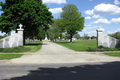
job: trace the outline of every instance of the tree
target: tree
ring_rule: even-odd
[[[55,42],[56,40],[59,36],[61,40],[62,36],[62,34],[64,30],[62,26],[62,20],[60,19],[54,19],[54,23],[53,23],[48,31],[49,36],[51,39],[51,40],[55,39]]]
[[[63,25],[64,21],[63,23],[63,19],[59,19],[58,17],[57,22],[57,26],[59,27],[60,39],[61,41],[64,31],[65,33],[65,29]]]
[[[63,25],[67,33],[70,34],[70,42],[72,42],[72,38],[74,35],[75,34],[79,31],[82,31],[83,27],[84,29],[84,24],[85,20],[84,22],[84,17],[81,17],[81,13],[79,12],[77,7],[76,6],[72,4],[69,4],[67,5],[62,8],[63,12],[61,14],[61,20],[62,18],[64,23],[63,24],[65,25]]]
[[[50,9],[45,6],[47,5],[42,4],[42,0],[5,0],[5,3],[0,2],[0,6],[2,6],[1,12],[2,10],[3,12],[0,17],[0,30],[3,32],[9,33],[10,31],[15,30],[16,30],[16,29],[20,23],[23,25],[24,31],[24,39],[25,41],[25,36],[27,37],[32,36],[34,38],[35,35],[36,37],[39,32],[40,34],[40,31],[38,30],[43,29],[45,31],[47,31],[49,28],[49,24],[50,26],[53,22],[52,17],[53,19],[52,13],[49,11],[47,10]]]
[[[75,34],[74,37],[75,38],[79,39],[80,38],[80,34]]]
[[[44,40],[46,32],[42,29],[44,28],[40,29],[39,28],[39,32],[36,37],[38,40],[39,38],[41,42],[43,38]]]
[[[89,38],[88,34],[84,33],[84,39],[89,39]]]
[[[65,34],[65,40],[68,39],[70,39],[70,34],[66,33]]]
[[[97,37],[93,36],[90,38],[93,39]]]
[[[120,39],[120,32],[119,31],[117,32],[112,34],[108,34],[108,36],[115,37],[113,38]]]

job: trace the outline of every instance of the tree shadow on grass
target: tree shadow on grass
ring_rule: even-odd
[[[33,46],[38,45],[42,45],[42,43],[28,43],[24,45],[27,46]]]
[[[39,64],[39,68],[37,70],[33,70],[29,71],[30,73],[28,75],[20,77],[17,77],[9,79],[9,80],[120,80],[120,62],[110,62],[108,63],[91,63],[87,64],[89,63],[85,64],[81,63],[80,65],[80,63],[76,64],[69,64],[59,65],[61,64],[51,65],[54,67],[52,67],[48,65],[45,67],[42,66],[41,68]],[[8,80],[8,79],[4,79],[7,80]]]

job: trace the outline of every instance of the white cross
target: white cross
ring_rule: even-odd
[[[100,25],[98,27],[100,30],[102,26]]]
[[[21,30],[23,25],[21,23],[19,26]]]

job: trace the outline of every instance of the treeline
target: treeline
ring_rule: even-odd
[[[120,32],[119,31],[111,34],[108,34],[108,36],[115,37],[113,38],[120,39]]]

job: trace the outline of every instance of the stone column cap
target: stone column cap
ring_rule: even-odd
[[[103,26],[99,25],[98,27],[99,29],[95,31],[102,32],[105,30],[102,28],[101,27]]]
[[[19,31],[23,31],[25,29],[16,29]]]
[[[16,30],[21,31],[25,30],[21,28],[23,27],[22,26],[24,25],[20,24],[19,26],[20,28]]]
[[[101,29],[96,30],[96,31],[101,32],[103,32],[105,30],[101,28]]]

